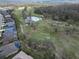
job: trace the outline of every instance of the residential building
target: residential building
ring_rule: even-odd
[[[2,31],[4,31],[3,26],[5,26],[4,19],[3,15],[1,13],[0,15],[0,38],[2,35]]]
[[[13,42],[13,43],[8,44],[4,46],[0,47],[0,58],[1,58],[5,59],[2,57],[7,57],[18,52],[19,48],[16,47],[15,44],[17,42]]]
[[[28,55],[22,51],[20,51],[17,55],[12,58],[13,59],[32,59],[34,58]]]

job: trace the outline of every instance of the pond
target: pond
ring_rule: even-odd
[[[32,16],[30,17],[29,15],[25,21],[31,21],[36,22],[42,20],[42,18],[40,17]]]

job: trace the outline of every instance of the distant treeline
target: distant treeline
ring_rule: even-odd
[[[48,18],[50,14],[52,18],[52,19],[62,21],[72,21],[72,24],[74,22],[78,22],[79,20],[79,4],[69,4],[71,5],[67,4],[69,5],[63,5],[53,6],[43,7],[37,8],[35,9],[35,13],[39,14],[43,14],[46,18],[48,15]]]

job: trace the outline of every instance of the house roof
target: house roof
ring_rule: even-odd
[[[4,25],[3,21],[4,19],[3,15],[1,13],[0,16],[0,30],[3,24]]]
[[[15,26],[15,23],[13,22],[9,22],[5,24],[8,26]]]
[[[20,51],[17,55],[12,58],[13,59],[33,59],[33,58],[22,51]]]
[[[10,41],[13,37],[13,39],[16,38],[17,38],[17,33],[15,28],[9,28],[5,30],[3,34],[3,40],[6,41],[4,40],[9,40],[10,38]]]
[[[0,38],[3,30],[4,31],[2,27],[6,24],[3,23],[4,19],[4,18],[2,14],[0,14]]]
[[[14,20],[10,17],[8,17],[4,20],[7,22],[14,22]]]
[[[15,42],[11,43],[1,47],[0,50],[0,59],[1,57],[2,56],[8,56],[15,53],[19,50],[15,45]]]

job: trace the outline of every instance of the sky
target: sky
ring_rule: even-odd
[[[0,0],[0,3],[25,3],[29,2],[27,3],[34,2],[42,2],[49,1],[53,3],[66,3],[64,2],[69,3],[79,3],[79,0]]]

